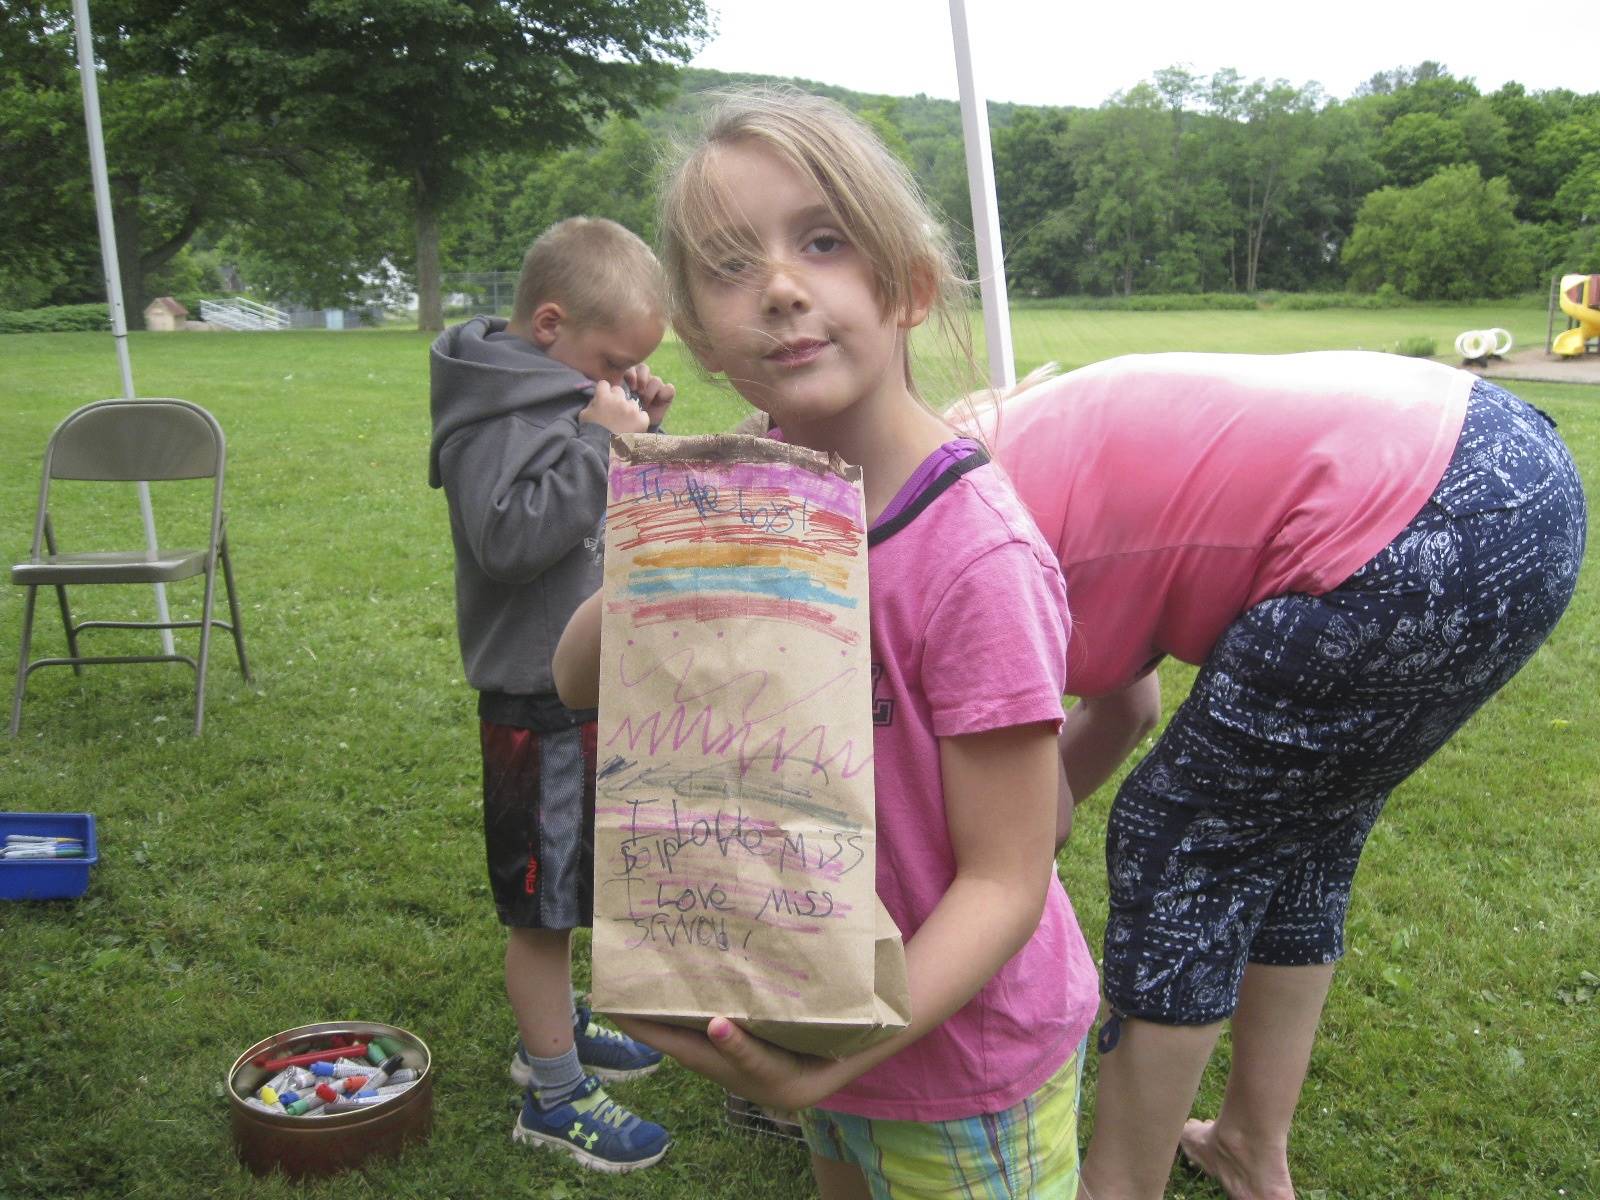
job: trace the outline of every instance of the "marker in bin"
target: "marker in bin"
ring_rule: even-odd
[[[84,857],[86,852],[81,844],[33,842],[9,844],[0,851],[0,858],[6,861],[41,860]]]
[[[264,1093],[269,1089],[275,1092],[280,1092],[292,1089],[300,1082],[297,1076],[300,1068],[286,1068],[269,1078],[255,1093],[258,1098],[265,1099]]]
[[[392,1072],[399,1069],[403,1060],[397,1053],[386,1059],[367,1077],[351,1076],[341,1080],[322,1079],[316,1085],[314,1095],[287,1105],[286,1111],[293,1116],[322,1115],[354,1107],[344,1102],[355,1100],[357,1095],[365,1095],[384,1085]]]
[[[393,1074],[401,1069],[403,1060],[400,1054],[394,1054],[382,1062],[368,1079],[365,1086],[370,1090],[375,1090],[385,1085]]]
[[[337,1096],[325,1083],[317,1085],[316,1091],[294,1101],[286,1105],[286,1111],[289,1115],[302,1116],[315,1111]]]
[[[309,1073],[319,1079],[340,1079],[358,1075],[364,1077],[372,1073],[374,1064],[361,1062],[351,1059],[340,1059],[333,1062],[320,1061],[309,1065]]]
[[[343,1112],[384,1103],[393,1099],[393,1095],[363,1090],[355,1095],[343,1097],[325,1107],[322,1111],[331,1114]]]
[[[357,1077],[366,1078],[375,1073],[376,1064],[352,1059],[340,1059],[331,1063],[323,1061],[310,1064],[308,1068],[294,1068],[290,1070],[301,1071],[305,1078],[304,1086],[311,1087],[318,1081],[334,1081]],[[416,1069],[403,1067],[391,1073],[389,1082],[398,1083],[414,1082],[421,1074]],[[401,1057],[398,1049],[394,1057]]]
[[[322,1116],[340,1110],[339,1101],[346,1099],[364,1087],[366,1079],[362,1077],[352,1077],[346,1080],[334,1081],[322,1080],[315,1085],[315,1095],[323,1106],[314,1110],[308,1108],[303,1113],[290,1109],[291,1115]]]
[[[280,1058],[269,1058],[261,1055],[254,1061],[254,1065],[270,1071],[278,1071],[290,1066],[306,1066],[314,1062],[358,1057],[367,1053],[369,1048],[366,1043],[352,1043],[303,1053]]]
[[[356,1062],[352,1060],[341,1060],[332,1064],[313,1064],[310,1070],[317,1078],[333,1080],[348,1078],[354,1076],[370,1076],[376,1071],[376,1064]],[[404,1067],[389,1074],[389,1081],[393,1083],[404,1083],[413,1082],[421,1076],[417,1069]]]
[[[355,1108],[375,1105],[392,1099],[396,1096],[412,1089],[415,1085],[415,1080],[373,1088],[369,1086],[361,1089],[354,1094],[342,1097],[335,1103],[329,1105],[324,1111],[330,1113],[348,1111]]]

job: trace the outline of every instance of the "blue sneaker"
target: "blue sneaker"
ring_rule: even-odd
[[[549,1146],[570,1152],[583,1166],[608,1173],[624,1173],[647,1167],[661,1160],[671,1143],[664,1127],[640,1118],[610,1099],[595,1076],[587,1075],[572,1099],[545,1112],[530,1088],[512,1134],[513,1142]]]
[[[662,1054],[618,1031],[602,1026],[593,1020],[591,1010],[584,1006],[578,1006],[575,1019],[575,1043],[580,1063],[586,1072],[608,1083],[622,1082],[642,1077],[655,1071],[662,1062]],[[533,1071],[520,1040],[510,1066],[511,1079],[521,1088],[533,1086]]]

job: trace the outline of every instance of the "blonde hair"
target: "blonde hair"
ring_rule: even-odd
[[[907,167],[887,149],[869,126],[837,103],[787,87],[752,87],[713,93],[714,105],[697,140],[680,150],[661,191],[659,225],[672,322],[681,340],[698,355],[711,349],[693,302],[689,284],[696,274],[713,273],[730,253],[759,262],[760,248],[741,243],[737,200],[718,184],[712,162],[716,149],[751,142],[762,145],[816,184],[849,238],[872,266],[874,294],[885,316],[905,313],[921,299],[931,300],[930,316],[971,363],[971,339],[964,304],[968,290],[947,237],[932,215]],[[908,350],[904,364],[906,383],[917,396]]]
[[[539,305],[550,300],[563,306],[569,319],[581,325],[610,326],[635,317],[661,317],[666,309],[666,289],[661,267],[653,252],[638,236],[614,221],[602,218],[572,217],[553,224],[532,243],[525,255],[518,281],[512,315],[512,324],[526,324]]]

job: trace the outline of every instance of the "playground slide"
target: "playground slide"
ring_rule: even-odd
[[[1563,276],[1560,283],[1559,302],[1562,311],[1579,323],[1576,327],[1565,331],[1555,338],[1552,347],[1557,356],[1574,357],[1584,355],[1587,341],[1600,337],[1600,275],[1572,275]]]

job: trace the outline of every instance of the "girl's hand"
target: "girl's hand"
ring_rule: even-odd
[[[647,416],[650,430],[658,429],[662,424],[675,396],[675,387],[659,377],[654,377],[647,365],[639,364],[624,372],[624,381],[639,398],[641,406]]]
[[[614,1016],[610,1018],[629,1035],[668,1054],[683,1065],[723,1086],[730,1092],[761,1105],[790,1110],[811,1107],[840,1089],[854,1074],[839,1062],[796,1054],[755,1037],[724,1017],[711,1018],[704,1033],[639,1018]]]

